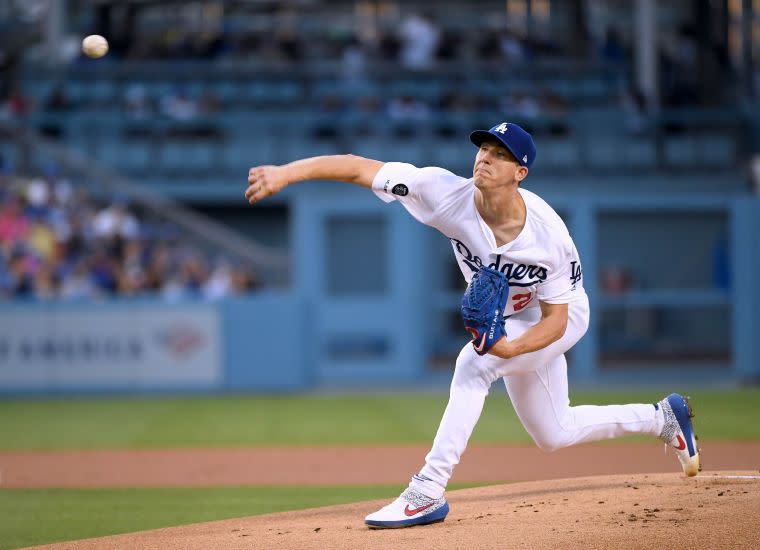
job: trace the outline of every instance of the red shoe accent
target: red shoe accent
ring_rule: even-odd
[[[429,504],[415,509],[410,509],[408,504],[406,507],[404,511],[406,516],[410,517],[415,515],[423,511],[432,506],[433,506],[434,503]]]
[[[681,451],[686,449],[686,445],[684,441],[680,435],[677,435],[677,439],[679,444],[677,446],[673,446],[678,450],[682,450]]]

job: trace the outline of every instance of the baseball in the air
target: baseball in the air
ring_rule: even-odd
[[[107,41],[102,35],[89,35],[82,40],[82,50],[89,58],[99,58],[104,56],[108,51],[109,46]]]

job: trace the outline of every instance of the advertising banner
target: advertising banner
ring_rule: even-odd
[[[211,305],[164,307],[153,306],[116,307],[104,305],[91,307],[62,306],[0,309],[0,390],[82,388],[140,389],[182,387],[215,388],[222,382],[222,366],[219,312]]]

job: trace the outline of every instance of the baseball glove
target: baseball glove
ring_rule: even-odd
[[[503,313],[507,303],[509,287],[507,278],[503,273],[488,267],[482,266],[473,276],[463,296],[461,303],[461,314],[464,322],[465,328],[473,337],[472,343],[475,350],[480,356],[486,354],[501,337],[506,335],[504,318]]]

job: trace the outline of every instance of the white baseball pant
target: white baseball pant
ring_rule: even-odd
[[[457,359],[448,403],[432,446],[420,475],[412,478],[411,486],[433,498],[441,496],[481,414],[485,399],[492,383],[499,378],[503,378],[511,402],[524,427],[541,449],[551,451],[579,443],[618,437],[629,434],[644,434],[659,435],[663,426],[663,419],[652,404],[639,404],[596,406],[570,406],[568,392],[567,365],[564,353],[579,341],[588,328],[589,311],[588,298],[584,296],[571,303],[568,309],[568,326],[562,338],[542,349],[506,360],[492,355],[478,356],[470,343],[465,345]],[[517,338],[540,319],[540,308],[535,307],[508,318],[506,322],[506,331],[509,339]]]

